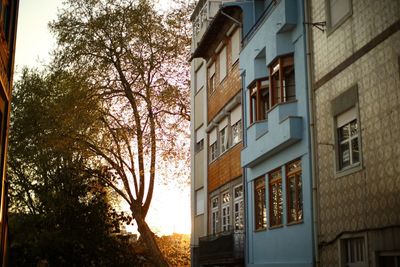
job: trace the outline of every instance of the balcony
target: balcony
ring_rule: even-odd
[[[227,231],[214,235],[206,236],[199,239],[199,255],[200,265],[204,266],[225,265],[240,265],[244,263],[244,231]]]
[[[267,120],[259,121],[252,124],[247,130],[247,146],[242,150],[241,157],[241,167],[252,167],[261,161],[278,153],[289,146],[301,140],[303,128],[302,127],[303,122],[302,117],[297,116],[297,101],[292,101],[278,104],[268,113]]]
[[[193,28],[194,40],[195,38],[198,42],[199,41],[207,28],[210,22],[217,13],[221,6],[224,2],[229,2],[232,0],[205,0],[207,1],[202,0],[204,1],[199,1],[193,13],[191,19],[193,24]]]

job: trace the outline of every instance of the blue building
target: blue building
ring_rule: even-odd
[[[311,176],[311,154],[309,109],[308,105],[309,97],[307,73],[306,39],[304,19],[304,5],[302,0],[259,1],[254,0],[250,6],[248,1],[242,4],[243,27],[244,31],[239,62],[242,80],[243,138],[243,149],[241,153],[241,165],[244,169],[245,200],[246,204],[246,266],[313,266],[314,259],[313,224],[313,186]]]

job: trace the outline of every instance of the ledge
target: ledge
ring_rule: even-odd
[[[302,138],[303,117],[296,116],[297,112],[297,102],[291,102],[289,103],[283,103],[276,106],[268,113],[268,120],[257,122],[250,126],[247,130],[247,134],[248,138],[247,147],[242,150],[241,155],[241,167],[252,167],[269,157],[273,156],[289,146],[301,140]]]

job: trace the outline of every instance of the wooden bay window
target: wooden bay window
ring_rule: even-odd
[[[271,103],[270,102],[271,107],[277,104],[286,102],[291,101],[296,99],[295,90],[295,79],[294,62],[293,55],[288,55],[290,56],[280,57],[274,62],[270,65],[269,70],[270,71]]]

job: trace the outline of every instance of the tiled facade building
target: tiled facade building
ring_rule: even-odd
[[[318,248],[317,261],[320,266],[366,266],[389,267],[400,266],[400,80],[400,1],[396,0],[373,1],[369,0],[312,0],[310,8],[311,22],[326,21],[326,31],[312,30],[312,50],[315,128],[316,178],[318,182]]]

